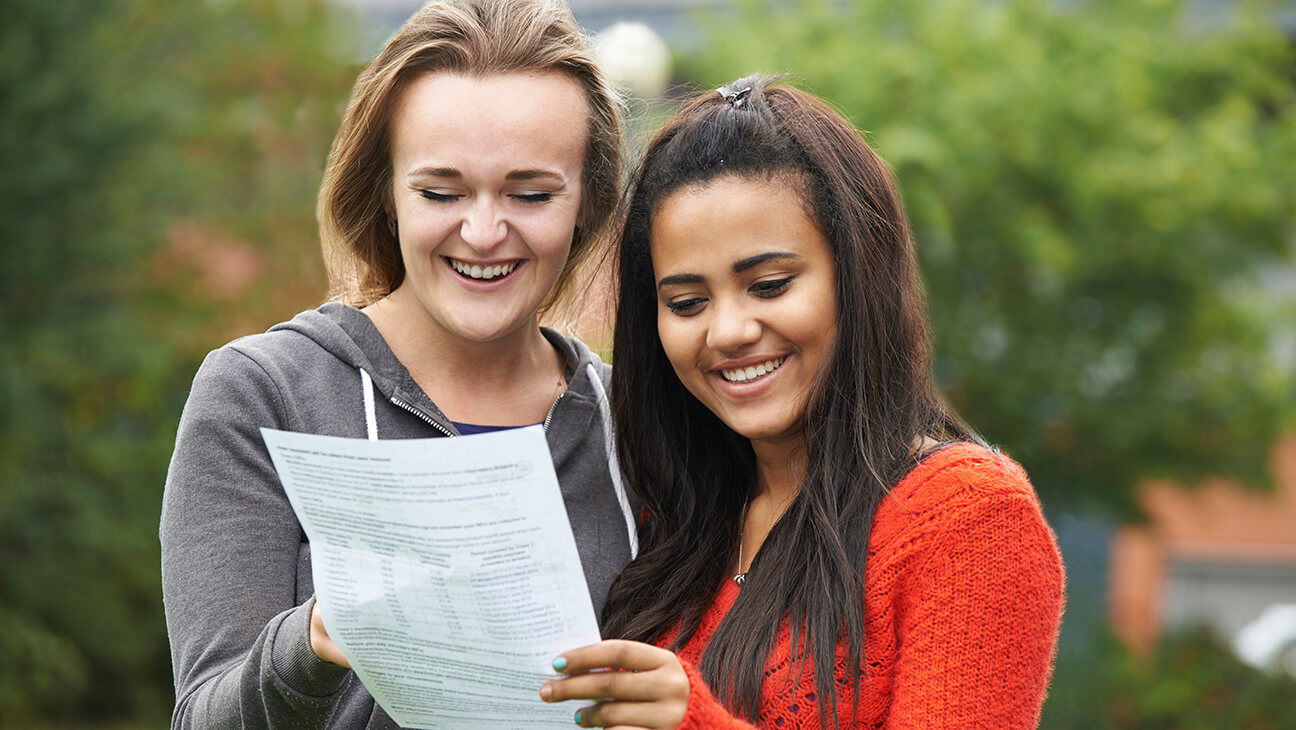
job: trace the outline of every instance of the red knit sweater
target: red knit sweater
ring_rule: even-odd
[[[1043,519],[1038,500],[1024,472],[1015,462],[972,444],[956,444],[931,455],[900,482],[881,504],[874,519],[866,571],[865,654],[868,676],[862,685],[858,715],[852,720],[850,698],[838,699],[836,710],[842,729],[1036,728],[1051,669],[1063,606],[1064,570],[1052,532]],[[767,664],[758,728],[820,728],[819,706],[810,662],[797,683],[789,667],[789,635],[786,621]],[[689,677],[691,691],[682,730],[751,727],[728,712],[709,691],[696,668],[709,639],[738,596],[739,587],[726,580],[691,640],[679,653]],[[839,652],[836,670],[838,692],[844,688],[846,657]],[[748,583],[744,590],[760,590],[759,584]]]

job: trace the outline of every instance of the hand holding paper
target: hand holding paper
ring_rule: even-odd
[[[379,704],[403,727],[435,729],[470,726],[475,728],[570,727],[575,707],[545,705],[536,694],[538,686],[557,676],[549,663],[561,651],[599,641],[596,621],[542,429],[533,427],[451,439],[364,441],[261,429],[290,501],[311,542],[315,588],[330,637]]]

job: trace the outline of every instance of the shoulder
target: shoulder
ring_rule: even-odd
[[[195,374],[186,410],[202,409],[204,403],[217,410],[248,408],[253,402],[262,407],[274,405],[281,409],[285,396],[304,380],[328,372],[327,362],[338,360],[309,334],[310,328],[301,326],[303,322],[318,328],[328,319],[317,310],[307,310],[289,321],[274,325],[266,332],[240,337],[208,353]]]
[[[946,446],[930,454],[904,476],[880,505],[874,523],[874,544],[885,544],[902,535],[920,531],[931,537],[941,534],[956,536],[969,525],[999,522],[1008,513],[1023,521],[1022,528],[1032,527],[1049,533],[1036,492],[1022,467],[1003,453],[977,444],[960,442]]]
[[[612,366],[602,361],[600,356],[579,339],[546,327],[541,327],[542,333],[564,358],[569,382],[574,382],[586,378],[591,367],[598,377],[599,383],[605,391],[610,385]]]
[[[273,376],[275,358],[267,356],[261,347],[242,347],[243,340],[237,340],[208,353],[194,376],[182,417],[182,431],[187,423],[197,421],[237,422],[249,420],[277,422],[284,411],[284,394],[280,379]]]
[[[337,321],[326,313],[332,304],[318,310],[305,310],[291,319],[274,325],[264,332],[240,337],[213,351],[209,357],[222,362],[237,362],[241,359],[247,359],[268,367],[282,362],[298,362],[303,359],[328,353],[321,343],[334,339],[341,339],[345,337]]]
[[[1024,498],[1037,502],[1034,489],[1022,467],[1002,452],[972,443],[960,442],[945,446],[928,455],[903,477],[892,491],[890,498],[907,504],[911,509],[924,510],[942,506],[949,502],[992,500],[1003,498]]]
[[[1031,483],[1020,466],[1000,452],[977,445],[961,443],[948,446],[927,457],[911,471],[883,501],[876,514],[870,539],[869,569],[902,581],[916,601],[946,591],[949,586],[975,577],[965,592],[982,596],[997,592],[1004,596],[1034,592],[1059,605],[1065,580],[1060,551]]]
[[[330,366],[343,366],[349,371],[367,362],[364,338],[356,335],[367,335],[365,327],[374,332],[370,338],[379,337],[366,317],[357,310],[337,303],[328,303],[317,309],[303,311],[289,320],[274,325],[264,332],[240,337],[209,353],[199,373],[199,377],[230,375],[236,377],[263,376],[289,385],[299,378],[330,371]]]

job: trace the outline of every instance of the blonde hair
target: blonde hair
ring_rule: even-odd
[[[403,280],[405,271],[396,237],[390,229],[386,205],[392,180],[390,119],[396,99],[407,81],[416,76],[441,71],[475,75],[535,70],[558,71],[581,84],[587,100],[589,122],[582,177],[583,199],[581,222],[574,231],[570,253],[554,287],[541,306],[542,313],[562,297],[576,271],[591,257],[608,229],[619,195],[623,142],[621,100],[594,61],[566,5],[554,0],[446,0],[427,4],[398,29],[356,81],[338,133],[331,148],[317,204],[322,249],[330,281],[329,299],[363,307],[391,293]]]

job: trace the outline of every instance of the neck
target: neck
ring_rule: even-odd
[[[800,491],[806,473],[806,446],[800,438],[774,441],[752,441],[756,464],[756,481],[752,497],[778,504],[790,503]]]
[[[752,441],[756,462],[756,483],[743,513],[738,560],[735,573],[744,574],[760,549],[773,526],[781,517],[800,491],[805,473],[806,449],[802,438],[782,439],[775,441]]]
[[[474,341],[455,336],[436,324],[417,300],[398,291],[364,309],[397,357],[428,396],[451,420],[489,425],[522,425],[541,421],[563,386],[563,363],[558,353],[540,331],[536,314],[509,332],[488,341]]]

